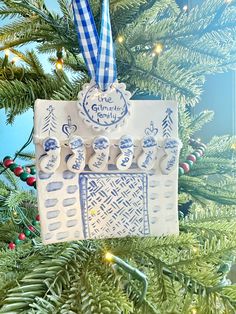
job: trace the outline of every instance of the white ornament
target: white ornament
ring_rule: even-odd
[[[139,168],[145,171],[147,171],[153,169],[156,160],[157,152],[157,143],[156,139],[152,136],[149,135],[149,136],[144,137],[143,141],[142,139],[142,148],[143,152],[142,153],[139,157],[137,163]]]
[[[90,169],[91,170],[96,172],[96,171],[100,172],[104,170],[107,166],[109,155],[109,148],[110,142],[109,144],[109,139],[103,136],[100,136],[95,139],[93,143],[93,147],[94,153],[90,159],[88,164]]]
[[[82,118],[87,125],[92,127],[95,131],[110,131],[115,129],[123,125],[127,119],[130,113],[130,100],[131,96],[130,92],[126,91],[126,87],[124,83],[113,83],[109,89],[103,92],[93,80],[89,84],[85,84],[82,91],[78,95],[78,105],[79,113]]]
[[[178,155],[180,147],[178,137],[178,118],[177,103],[170,101],[156,101],[150,100],[132,101],[132,113],[122,128],[115,128],[107,133],[101,131],[97,134],[84,120],[78,113],[77,101],[38,100],[35,105],[35,132],[37,180],[38,205],[41,222],[41,234],[43,243],[47,244],[66,241],[131,236],[161,236],[169,234],[178,234],[178,212],[177,208],[178,200]],[[168,162],[172,159],[172,153],[176,158],[175,166],[169,168],[170,173],[165,175]],[[177,142],[177,150],[173,153],[170,145],[172,140]],[[51,155],[55,161],[52,168],[46,169]],[[123,160],[125,156],[129,157]]]
[[[133,161],[134,153],[134,144],[133,139],[131,136],[125,135],[120,140],[119,145],[118,145],[121,152],[121,154],[117,157],[116,164],[117,168],[122,171],[127,170],[129,169]]]
[[[42,145],[44,150],[46,154],[43,154],[40,158],[39,165],[41,170],[46,173],[53,173],[56,171],[60,164],[60,151],[61,153],[60,143],[57,138],[53,137],[49,137],[44,140]]]
[[[73,171],[71,172],[79,173],[83,171],[85,166],[86,151],[85,148],[84,140],[79,136],[73,136],[69,138],[69,143],[68,143],[70,148],[73,153],[68,159],[67,162],[67,166],[68,170]]]
[[[163,147],[165,154],[160,162],[160,167],[163,174],[167,175],[174,171],[176,168],[178,164],[180,149],[182,148],[182,144],[180,140],[173,138],[169,138],[165,140]]]

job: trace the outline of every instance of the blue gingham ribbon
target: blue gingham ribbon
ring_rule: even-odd
[[[113,43],[109,10],[109,0],[104,0],[102,7],[102,16],[100,36],[98,36],[98,32],[95,23],[92,11],[88,0],[72,0],[75,23],[77,28],[78,37],[81,49],[91,77],[92,77],[102,90],[107,90],[111,84],[115,82],[117,78],[117,73],[114,49]]]

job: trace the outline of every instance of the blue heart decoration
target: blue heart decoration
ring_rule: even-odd
[[[68,137],[77,130],[77,126],[74,124],[72,124],[71,116],[68,116],[68,120],[67,123],[62,125],[62,132],[68,136],[66,137]]]

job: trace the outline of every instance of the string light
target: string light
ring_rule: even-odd
[[[234,143],[231,145],[231,149],[236,150],[236,143]]]
[[[111,262],[113,261],[113,255],[109,252],[108,251],[105,255],[105,257],[106,261]]]
[[[193,247],[192,249],[194,253],[198,253],[199,252],[199,248],[197,247]]]
[[[118,43],[122,44],[124,41],[124,37],[120,35],[117,37],[117,39]]]
[[[63,68],[64,61],[63,58],[63,48],[59,48],[57,51],[56,56],[57,56],[56,67],[57,70],[62,70]]]
[[[224,2],[229,4],[233,1],[231,0],[225,0],[226,1]]]
[[[158,43],[155,45],[154,52],[158,55],[163,51],[163,47],[164,48],[162,43]]]
[[[10,54],[10,49],[5,49],[4,52],[6,57],[8,57]]]
[[[186,5],[183,6],[183,11],[186,12],[187,12],[188,8],[188,6]]]
[[[63,68],[63,59],[58,59],[56,63],[56,66],[57,70],[62,70]]]
[[[192,308],[191,313],[192,314],[197,314],[197,309],[196,308]]]

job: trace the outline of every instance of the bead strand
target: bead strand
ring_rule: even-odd
[[[8,244],[8,248],[11,250],[13,250],[15,249],[17,245],[19,245],[25,241],[28,238],[32,236],[34,236],[36,230],[35,226],[37,226],[40,222],[40,217],[38,214],[35,219],[35,220],[32,221],[32,225],[27,226],[23,231],[24,232],[19,233],[17,238],[13,241]]]
[[[187,156],[185,161],[180,163],[179,166],[179,176],[181,176],[189,172],[190,170],[196,162],[204,156],[207,146],[199,141],[200,140],[191,139],[190,138],[189,143],[195,150],[192,153]]]
[[[9,168],[12,172],[24,182],[28,183],[26,184],[28,185],[35,188],[36,190],[36,179],[33,175],[37,174],[36,173],[35,167],[23,167],[15,163],[14,160],[12,160],[10,156],[6,156],[3,160],[3,164],[5,168]]]

